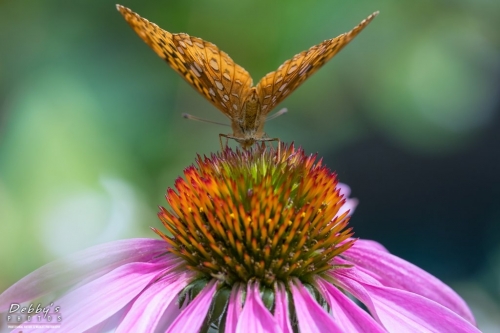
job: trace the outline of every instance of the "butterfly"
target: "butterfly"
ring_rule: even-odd
[[[133,29],[147,44],[193,87],[231,120],[232,135],[220,134],[219,138],[222,146],[222,137],[236,140],[245,149],[250,148],[255,142],[276,141],[280,142],[278,138],[270,138],[264,132],[264,124],[270,112],[308,78],[334,56],[367,26],[379,12],[374,12],[350,31],[316,45],[286,61],[275,71],[269,73],[262,78],[257,85],[253,87],[253,80],[247,71],[236,63],[224,52],[215,45],[200,38],[190,36],[184,33],[171,33],[161,28],[124,6],[117,5],[118,10]]]

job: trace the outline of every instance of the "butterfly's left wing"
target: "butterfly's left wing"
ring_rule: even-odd
[[[256,87],[260,100],[263,114],[267,114],[278,104],[282,101],[304,81],[314,73],[336,54],[345,46],[369,24],[379,12],[375,12],[368,17],[352,30],[337,37],[325,41],[312,47],[308,50],[295,55],[292,59],[285,61],[276,71],[269,73],[259,81]]]
[[[163,29],[143,18],[128,8],[117,4],[117,8],[129,24],[144,41],[195,89],[200,93],[222,112],[231,119],[238,117],[246,97],[249,93],[252,86],[252,80],[247,71],[237,64],[224,52],[219,49],[215,45],[200,38],[192,37],[184,33],[173,34]]]

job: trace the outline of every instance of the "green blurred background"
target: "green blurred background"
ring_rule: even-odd
[[[290,113],[266,124],[266,133],[304,147],[307,153],[319,153],[330,168],[337,171],[341,181],[350,185],[360,204],[351,221],[357,236],[381,241],[391,252],[416,264],[453,286],[471,305],[484,332],[500,331],[500,136],[500,0],[378,1],[299,0],[130,1],[121,3],[171,32],[186,32],[214,43],[252,74],[255,82],[299,51],[349,30],[376,9],[381,14],[349,45],[278,107],[287,107]],[[219,150],[218,133],[227,133],[229,128],[182,119],[182,111],[216,121],[226,121],[223,115],[182,80],[133,32],[116,10],[114,1],[21,0],[0,2],[0,291],[41,265],[68,253],[102,242],[131,237],[156,237],[147,227],[160,225],[156,216],[157,206],[166,204],[162,196],[198,153],[205,154]]]

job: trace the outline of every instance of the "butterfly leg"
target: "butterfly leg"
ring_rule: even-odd
[[[271,142],[276,141],[278,144],[277,153],[278,159],[281,154],[280,155],[281,142],[279,138],[262,138],[260,139],[256,139],[256,141],[265,142]]]
[[[219,134],[219,138],[221,149],[223,152],[224,148],[222,141],[222,137],[226,138],[226,145],[225,145],[227,149],[228,143],[229,138],[231,137],[225,134]]]

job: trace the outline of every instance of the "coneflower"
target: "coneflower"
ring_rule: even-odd
[[[348,198],[349,187],[338,183],[336,175],[313,156],[306,156],[303,151],[292,146],[282,146],[279,154],[262,146],[254,146],[250,151],[228,150],[204,158],[197,156],[196,165],[188,167],[166,196],[169,208],[160,208],[159,216],[166,230],[153,229],[163,240],[135,239],[119,241],[97,246],[42,267],[19,281],[0,295],[0,309],[9,319],[2,324],[19,325],[48,324],[47,318],[27,320],[27,314],[12,310],[12,304],[26,303],[50,293],[63,290],[63,295],[49,303],[58,308],[60,328],[67,332],[340,332],[477,332],[473,316],[464,301],[450,288],[436,278],[415,266],[392,255],[379,243],[354,238],[348,222],[357,201]],[[35,331],[50,331],[50,326]]]

